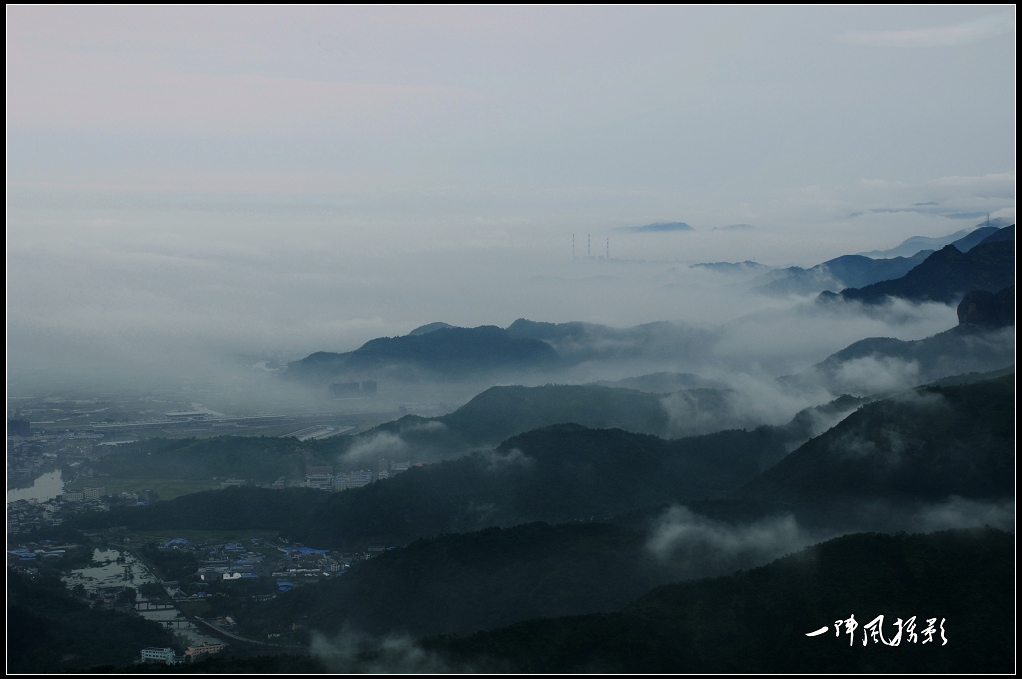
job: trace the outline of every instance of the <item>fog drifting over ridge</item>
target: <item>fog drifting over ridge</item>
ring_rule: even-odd
[[[913,235],[942,236],[979,223],[985,213],[1014,220],[1014,155],[1006,141],[1014,128],[1014,15],[1000,7],[832,9],[598,8],[215,8],[14,8],[8,22],[8,384],[47,378],[50,384],[237,378],[246,358],[275,352],[291,360],[315,351],[351,351],[374,337],[401,335],[426,322],[506,326],[519,317],[551,322],[584,321],[620,327],[663,320],[681,322],[711,337],[697,352],[649,369],[774,376],[801,369],[865,336],[920,339],[955,325],[953,308],[897,304],[889,313],[821,312],[803,298],[769,299],[690,264],[752,260],[773,266],[812,266],[838,255],[888,248]],[[627,233],[615,229],[676,220],[693,225],[695,232]],[[578,381],[627,376],[583,367],[570,376]],[[608,237],[611,261],[571,260],[573,234],[576,255],[604,256]]]
[[[703,338],[686,360],[648,366],[653,369],[711,372],[739,368],[777,374],[801,369],[865,336],[918,339],[955,325],[954,309],[943,305],[897,303],[886,309],[869,311],[818,309],[809,298],[776,299],[748,292],[742,284],[712,271],[689,268],[689,263],[720,259],[724,249],[748,249],[746,240],[718,232],[660,236],[660,251],[675,261],[616,261],[623,237],[611,240],[611,261],[571,260],[571,234],[547,235],[484,229],[476,243],[464,236],[435,245],[422,233],[363,230],[272,216],[203,215],[146,213],[109,224],[10,228],[8,336],[12,372],[42,368],[85,373],[119,367],[135,371],[201,373],[240,354],[280,352],[293,359],[315,351],[351,351],[374,337],[403,335],[420,324],[440,320],[460,326],[508,325],[518,317],[551,322],[586,321],[621,327],[664,320],[681,322]],[[772,235],[776,258],[795,251],[802,236]],[[609,377],[577,369],[578,380]],[[876,242],[862,237],[856,243],[866,247]]]

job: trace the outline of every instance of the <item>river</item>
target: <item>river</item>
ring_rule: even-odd
[[[35,499],[41,502],[53,499],[63,493],[64,483],[61,470],[56,470],[42,475],[36,478],[31,487],[11,489],[7,489],[7,504],[20,500],[28,500]]]

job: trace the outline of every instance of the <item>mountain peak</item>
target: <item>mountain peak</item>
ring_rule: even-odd
[[[457,327],[444,322],[432,322],[434,323],[425,324],[414,329],[407,334],[410,336],[414,336],[426,334],[437,330]]]
[[[685,222],[664,222],[662,223],[655,223],[634,227],[620,227],[614,230],[617,231],[630,232],[637,233],[664,232],[687,231],[695,231],[695,229]]]

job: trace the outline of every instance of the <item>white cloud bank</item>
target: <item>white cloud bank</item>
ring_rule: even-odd
[[[950,25],[887,31],[849,31],[835,37],[835,41],[857,45],[888,47],[940,47],[955,46],[973,43],[1007,33],[1015,32],[1015,12],[1005,12],[986,16],[966,22]]]

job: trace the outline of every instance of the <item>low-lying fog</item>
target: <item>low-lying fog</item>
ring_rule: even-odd
[[[585,363],[557,376],[525,375],[517,382],[586,382],[663,371],[690,372],[730,382],[747,383],[801,370],[857,340],[874,335],[916,340],[950,328],[957,322],[954,308],[943,305],[898,303],[867,311],[851,306],[824,309],[812,303],[815,296],[779,298],[751,292],[750,274],[731,276],[689,265],[701,262],[752,260],[769,266],[812,265],[841,254],[892,246],[912,234],[944,235],[965,225],[959,220],[908,213],[867,215],[822,225],[763,223],[750,229],[662,233],[633,233],[568,225],[562,215],[557,227],[485,223],[462,216],[451,225],[363,219],[341,205],[224,204],[215,209],[186,202],[129,207],[106,204],[48,208],[16,194],[8,234],[8,383],[12,394],[43,389],[125,387],[147,389],[187,385],[257,391],[263,406],[322,398],[276,379],[270,368],[317,351],[351,351],[373,337],[402,335],[422,324],[438,321],[464,326],[508,325],[517,318],[554,322],[583,321],[621,327],[666,320],[679,325],[663,338],[663,350],[627,361]],[[479,383],[457,393],[463,398],[488,385]]]
[[[286,7],[202,12],[169,8],[55,8],[23,6],[10,15],[7,208],[8,387],[15,394],[49,389],[210,385],[294,400],[252,365],[325,351],[350,351],[374,337],[400,335],[429,322],[506,326],[518,318],[552,322],[585,321],[622,327],[655,321],[679,321],[692,331],[676,355],[646,364],[585,366],[559,379],[591,380],[667,369],[771,377],[803,368],[856,340],[876,334],[918,340],[955,324],[952,308],[899,306],[876,314],[819,312],[805,298],[776,299],[750,293],[742,281],[687,268],[694,263],[752,261],[771,266],[813,266],[836,256],[892,248],[911,236],[943,237],[991,218],[1014,220],[1014,12],[983,7],[909,7],[887,11],[717,8],[432,8]],[[636,232],[644,224],[691,224],[690,232]]]

